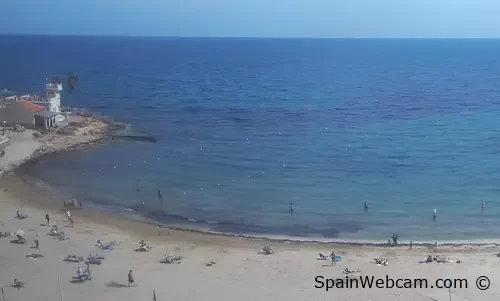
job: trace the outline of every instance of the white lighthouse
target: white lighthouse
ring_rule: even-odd
[[[55,113],[60,115],[61,97],[61,92],[63,89],[61,81],[57,80],[46,80],[46,93],[45,97],[34,96],[27,95],[27,100],[33,103],[44,107],[47,111]]]
[[[44,106],[48,111],[56,113],[60,113],[61,99],[61,93],[63,89],[62,84],[62,82],[57,80],[46,81],[46,100],[47,104],[48,105]]]

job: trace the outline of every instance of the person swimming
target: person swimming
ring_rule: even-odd
[[[433,220],[436,220],[437,216],[437,212],[436,208],[434,208],[433,215]]]

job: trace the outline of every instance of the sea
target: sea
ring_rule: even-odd
[[[76,197],[96,206],[130,211],[169,226],[227,234],[310,241],[385,242],[395,233],[403,241],[439,242],[494,240],[500,237],[500,48],[500,40],[410,39],[294,39],[30,36],[0,35],[0,88],[21,93],[43,93],[45,78],[73,73],[79,78],[73,92],[66,89],[62,96],[62,105],[88,109],[130,124],[138,131],[156,138],[158,143],[125,141],[96,146],[47,158],[26,171],[24,176],[37,186],[57,191],[66,197]],[[433,220],[434,208],[438,216]]]

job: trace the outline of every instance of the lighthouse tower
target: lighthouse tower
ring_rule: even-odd
[[[60,113],[61,99],[61,93],[63,89],[62,84],[62,82],[57,80],[51,80],[46,82],[46,105],[42,105],[49,111],[56,113]]]

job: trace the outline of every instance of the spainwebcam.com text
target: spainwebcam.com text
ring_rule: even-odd
[[[321,276],[315,276],[315,288],[324,289],[327,291],[334,289],[367,289],[376,288],[381,289],[406,288],[410,289],[443,288],[457,289],[469,287],[469,281],[463,278],[459,279],[439,279],[432,281],[422,278],[414,278],[410,279],[406,278],[398,279],[394,279],[386,275],[385,277],[379,278],[372,276],[348,276],[336,278],[328,278]],[[475,281],[474,285],[480,290],[487,290],[490,285],[490,281],[488,277],[484,276],[479,276]]]

